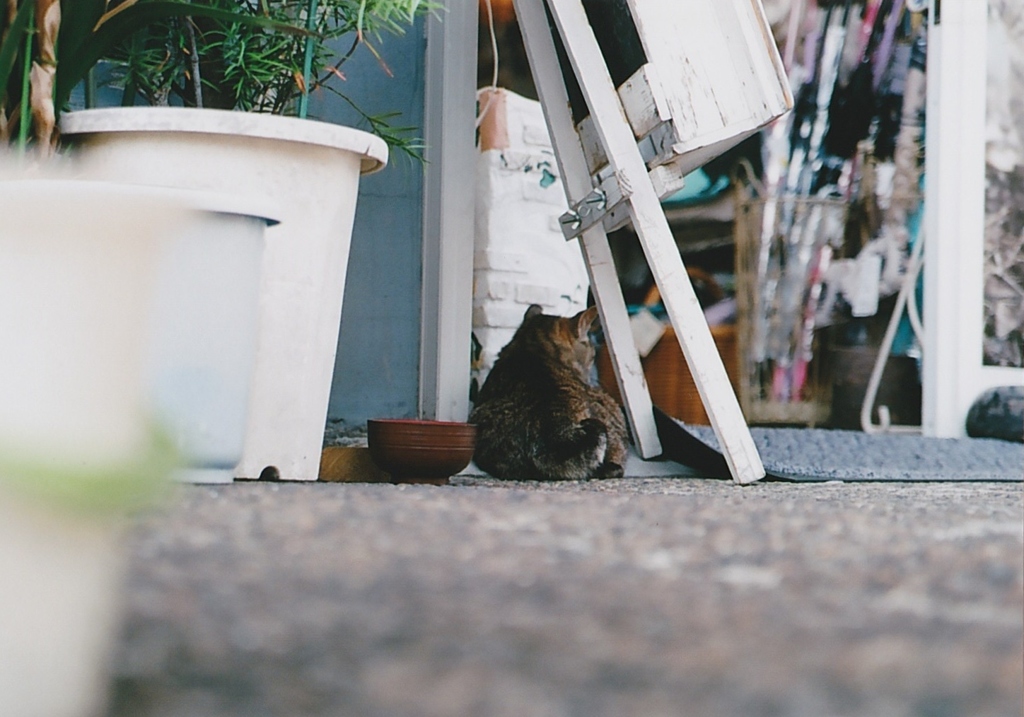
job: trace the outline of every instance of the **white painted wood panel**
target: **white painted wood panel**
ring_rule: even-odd
[[[787,111],[792,105],[792,98],[779,55],[758,0],[688,0],[684,3],[655,0],[628,0],[649,62],[656,67],[677,129],[679,152],[687,152],[751,132]]]

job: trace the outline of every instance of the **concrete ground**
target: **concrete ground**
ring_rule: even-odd
[[[184,488],[169,509],[140,518],[131,531],[126,620],[116,656],[111,715],[127,717],[239,717],[325,715],[380,717],[610,717],[711,716],[1021,717],[1024,676],[1024,512],[1021,483],[844,483],[733,485],[727,482],[690,479],[631,479],[581,484],[511,484],[465,478],[448,487],[353,484],[252,484]]]

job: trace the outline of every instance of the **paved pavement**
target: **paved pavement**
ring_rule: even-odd
[[[354,484],[259,484],[183,488],[172,507],[140,519],[131,530],[126,622],[116,657],[112,715],[130,717],[240,717],[326,715],[380,717],[657,717],[664,716],[925,717],[1021,717],[1024,664],[1024,513],[1021,484],[873,483],[768,484],[745,487],[710,480],[631,479],[583,484],[509,484],[462,478],[459,486],[439,487]]]

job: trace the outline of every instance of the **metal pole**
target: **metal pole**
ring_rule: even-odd
[[[298,116],[305,119],[308,115],[309,91],[311,81],[314,40],[313,36],[307,36],[305,42],[302,93],[299,100]],[[318,0],[308,0],[306,29],[312,32],[316,25],[315,18],[318,6]]]

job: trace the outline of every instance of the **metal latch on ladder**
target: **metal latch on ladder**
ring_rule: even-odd
[[[631,184],[626,176],[613,172],[610,168],[606,168],[595,176],[598,186],[572,206],[570,210],[560,216],[559,221],[563,235],[567,240],[574,239],[599,222],[603,222],[605,231],[610,232],[625,225],[629,218],[628,207],[624,204],[632,195]],[[684,174],[677,163],[666,163],[649,170],[649,178],[659,198],[663,198],[681,189],[684,184]]]
[[[608,198],[605,192],[598,188],[590,192],[579,202],[574,205],[571,210],[561,215],[559,220],[564,236],[568,239],[576,237],[590,227],[602,220],[608,209]]]
[[[619,212],[614,220],[609,217],[632,196],[631,184],[626,176],[615,173],[610,167],[606,167],[594,177],[598,186],[571,207],[570,211],[561,215],[559,220],[563,234],[567,240],[576,238],[593,226],[604,221],[605,231],[612,231],[609,221],[615,221],[621,226],[627,216],[627,212]]]

